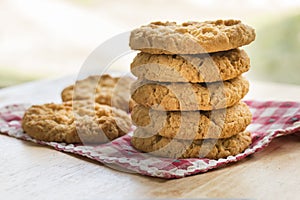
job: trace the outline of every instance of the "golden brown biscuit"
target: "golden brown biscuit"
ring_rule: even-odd
[[[215,21],[195,22],[186,22],[181,24],[177,24],[174,22],[154,22],[136,29],[131,32],[130,39],[130,47],[135,50],[141,50],[141,51],[153,54],[197,54],[224,51],[237,48],[250,43],[255,39],[255,30],[251,27],[242,23],[238,20],[219,20]]]
[[[194,83],[211,82],[222,81],[232,79],[249,70],[250,66],[250,59],[244,50],[238,49],[210,54],[186,55],[181,56],[177,55],[150,54],[141,52],[136,56],[131,64],[131,72],[140,79],[144,79],[161,82],[190,82]]]
[[[72,102],[65,102],[61,104],[56,104],[52,103],[41,105],[34,105],[27,109],[22,120],[22,128],[28,135],[36,139],[51,142],[80,143],[103,143],[124,135],[129,132],[131,125],[131,120],[127,113],[121,110],[89,101],[76,101]]]
[[[227,138],[237,134],[245,130],[247,126],[251,123],[252,115],[247,105],[242,102],[240,102],[230,108],[211,111],[187,111],[183,112],[177,111],[169,111],[167,112],[150,109],[141,105],[135,106],[131,114],[132,122],[142,131],[153,134],[162,136],[168,138],[185,139],[190,140],[197,139],[220,138]]]
[[[229,156],[233,156],[243,152],[252,142],[250,132],[245,131],[237,134],[229,138],[223,139],[218,139],[192,140],[182,140],[166,138],[161,136],[156,135],[152,136],[148,136],[142,133],[135,131],[133,136],[131,140],[131,144],[138,150],[149,153],[156,156],[166,157],[173,158],[199,158],[206,157],[204,158],[214,159],[225,158]]]
[[[237,78],[222,82],[218,82],[206,84],[186,83],[161,83],[142,80],[139,80],[132,84],[132,99],[138,104],[158,110],[176,111],[209,110],[225,108],[232,106],[241,100],[247,93],[249,89],[249,82],[244,78],[240,76]]]
[[[127,111],[130,106],[133,102],[131,102],[130,95],[130,86],[133,81],[132,79],[126,77],[122,78],[118,77],[112,77],[107,74],[100,76],[91,76],[85,79],[77,81],[75,85],[67,86],[61,93],[61,97],[64,102],[74,100],[93,100],[97,103],[111,106]]]

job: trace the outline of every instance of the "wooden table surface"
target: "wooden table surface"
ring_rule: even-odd
[[[180,179],[166,180],[121,172],[117,171],[88,159],[60,152],[46,147],[0,135],[0,199],[122,199],[141,199],[162,198],[232,198],[255,199],[298,199],[300,195],[300,147],[300,137],[293,135],[277,138],[266,149],[235,164],[205,173]],[[59,96],[61,89],[74,81],[73,77],[64,77],[57,80],[43,80],[0,90],[0,106],[8,104],[26,102],[33,103],[60,102]],[[285,100],[300,101],[300,86],[295,86],[251,81],[250,93],[244,99],[269,100]]]

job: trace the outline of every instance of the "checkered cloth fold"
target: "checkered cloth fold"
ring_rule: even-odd
[[[21,122],[25,109],[29,106],[24,104],[6,106],[0,109],[0,132],[9,136],[29,141],[43,145],[47,145],[52,147],[57,150],[81,155],[100,162],[116,169],[132,173],[138,173],[144,175],[169,179],[172,178],[179,178],[194,174],[202,173],[214,168],[223,167],[229,163],[236,162],[246,157],[267,147],[274,137],[295,133],[300,131],[300,103],[294,102],[281,102],[269,101],[265,102],[255,101],[246,101],[253,115],[253,120],[251,124],[247,129],[252,133],[252,145],[242,153],[222,159],[215,160],[209,159],[174,159],[155,157],[148,154],[139,152],[132,147],[130,143],[130,134],[117,139],[109,143],[96,146],[88,146],[51,142],[46,142],[33,139],[24,133],[21,127]]]

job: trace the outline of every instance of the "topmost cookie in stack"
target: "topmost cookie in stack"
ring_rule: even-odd
[[[139,78],[133,86],[132,97],[138,105],[132,110],[132,119],[137,128],[132,139],[132,144],[139,150],[161,156],[180,158],[198,157],[202,156],[214,159],[235,155],[245,150],[251,143],[250,133],[244,130],[251,121],[251,114],[247,106],[239,101],[247,94],[249,86],[248,81],[240,75],[250,69],[250,61],[245,51],[238,48],[252,42],[255,38],[255,30],[237,20],[216,20],[218,21],[194,22],[188,22],[179,25],[173,22],[155,22],[132,31],[130,39],[130,45],[132,49],[141,51],[131,64],[131,72]]]

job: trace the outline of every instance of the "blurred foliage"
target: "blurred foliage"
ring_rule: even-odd
[[[0,88],[1,88],[17,84],[34,80],[39,78],[40,77],[36,76],[25,74],[19,71],[11,69],[12,68],[1,68],[0,66]]]
[[[264,26],[262,26],[257,31],[256,29],[257,37],[254,43],[250,45],[247,49],[251,58],[251,62],[252,68],[250,73],[250,77],[260,80],[267,81],[283,82],[285,83],[300,84],[300,14],[297,15],[289,16]]]

